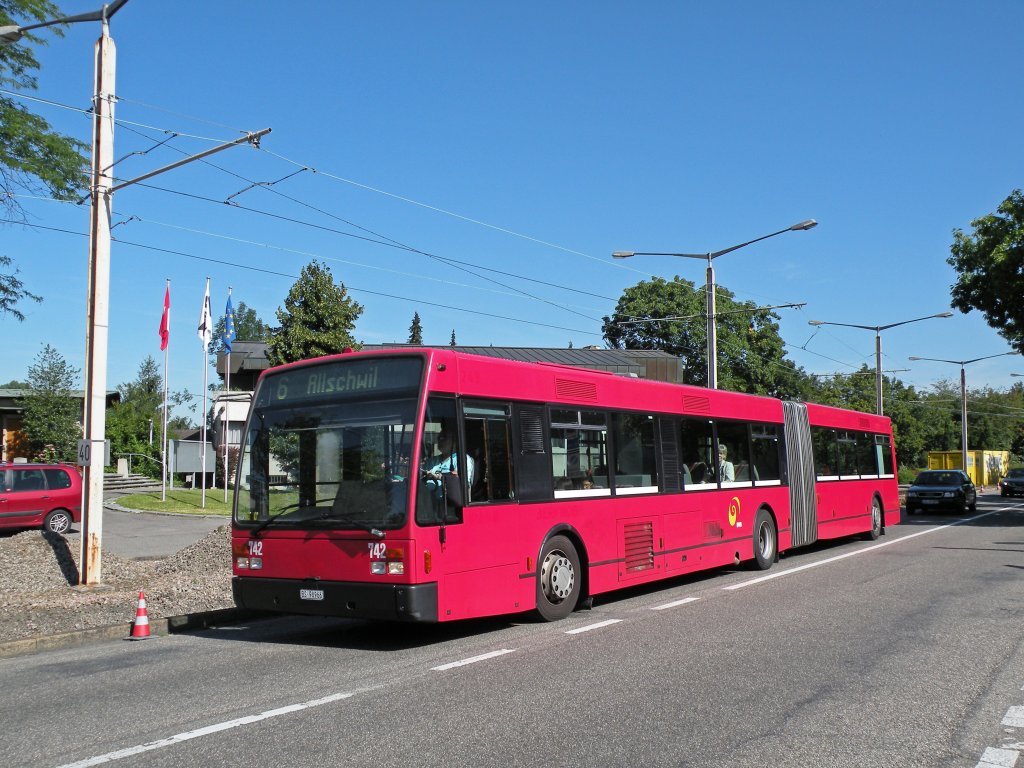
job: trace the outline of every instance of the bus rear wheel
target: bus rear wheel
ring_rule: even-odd
[[[548,621],[555,621],[567,617],[575,608],[579,598],[581,589],[579,557],[571,541],[563,536],[554,536],[545,543],[538,564],[537,609],[542,618]]]
[[[776,559],[778,552],[778,538],[777,531],[773,517],[767,510],[762,508],[758,512],[755,520],[754,531],[754,562],[757,569],[762,570],[768,570]]]

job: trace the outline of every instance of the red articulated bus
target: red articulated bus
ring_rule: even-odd
[[[440,349],[345,353],[269,369],[260,378],[246,427],[235,491],[232,540],[234,600],[239,607],[292,613],[434,622],[536,610],[547,620],[563,619],[587,598],[621,588],[745,561],[767,570],[781,552],[820,540],[863,534],[873,539],[900,519],[889,418],[823,406],[632,378],[566,366],[505,360]]]

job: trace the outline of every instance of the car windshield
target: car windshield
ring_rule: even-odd
[[[1013,469],[1008,471],[1007,477],[1010,478],[1020,479],[1024,479],[1024,469]]]
[[[919,474],[914,483],[916,485],[929,485],[936,486],[949,485],[954,486],[961,485],[964,481],[963,477],[959,472],[937,471],[927,471]]]

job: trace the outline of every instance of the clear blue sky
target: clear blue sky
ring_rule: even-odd
[[[131,178],[254,129],[273,128],[258,151],[244,146],[170,173],[116,194],[111,281],[109,386],[132,379],[146,354],[161,362],[158,333],[165,279],[172,279],[171,387],[201,392],[203,356],[195,333],[205,277],[211,277],[213,312],[222,313],[228,289],[270,322],[304,263],[320,257],[365,308],[355,334],[364,343],[405,341],[414,311],[420,314],[427,343],[476,345],[553,346],[601,344],[600,323],[626,287],[655,274],[704,281],[701,261],[652,257],[613,263],[612,250],[712,252],[815,217],[817,229],[781,235],[716,260],[719,284],[759,304],[806,302],[804,310],[779,310],[789,356],[811,373],[849,371],[874,362],[873,332],[808,326],[810,318],[878,326],[947,310],[954,273],[946,263],[953,230],[992,210],[1024,179],[1019,127],[1024,121],[1019,62],[1024,5],[1016,0],[961,2],[486,3],[330,2],[287,3],[130,0],[110,23],[118,54],[115,153],[118,178]],[[23,306],[28,320],[0,319],[5,334],[2,379],[21,378],[45,341],[81,369],[84,356],[88,207],[23,198],[33,223],[79,235],[7,225],[0,228],[0,252],[16,259],[27,287],[46,301]],[[908,355],[966,360],[1011,349],[977,312],[927,321],[884,332],[885,368],[918,387],[959,376],[957,366],[908,362]],[[43,66],[36,96],[76,110],[26,101],[61,130],[88,141],[92,64],[99,23],[84,23],[37,52]],[[1007,356],[968,367],[968,386],[1009,387],[1024,360]],[[95,10],[98,0],[61,3],[68,15]],[[460,265],[378,243],[389,239]]]

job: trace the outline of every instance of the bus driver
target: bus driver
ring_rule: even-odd
[[[437,446],[442,458],[432,467],[424,472],[423,478],[430,484],[438,486],[442,474],[458,475],[459,458],[454,443],[454,437],[447,427],[442,427],[437,439]],[[467,474],[467,484],[472,487],[474,472],[474,459],[468,455],[465,457]]]

